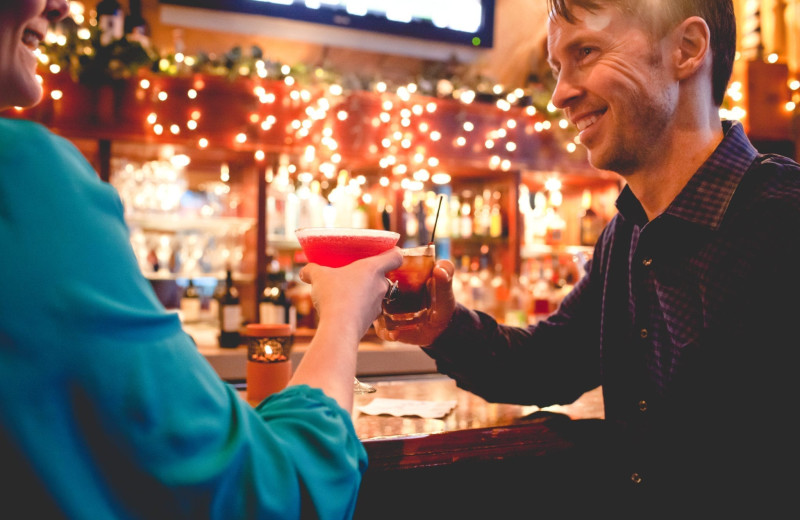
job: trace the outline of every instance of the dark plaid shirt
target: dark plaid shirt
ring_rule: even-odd
[[[786,435],[787,420],[799,406],[797,390],[800,308],[800,166],[782,156],[757,154],[739,123],[724,122],[725,139],[663,213],[650,222],[629,187],[623,189],[617,201],[618,213],[602,233],[587,273],[548,320],[526,329],[499,326],[491,317],[459,306],[447,331],[425,351],[436,360],[438,369],[454,378],[460,386],[492,401],[543,405],[571,402],[585,391],[602,384],[607,422],[621,425],[624,448],[614,458],[621,478],[642,484],[683,482],[687,488],[742,477],[740,465],[728,458],[732,451],[746,447],[762,450],[767,445],[778,451],[780,435]],[[756,410],[760,411],[758,424],[745,420]],[[767,464],[767,458],[753,455],[752,463]]]

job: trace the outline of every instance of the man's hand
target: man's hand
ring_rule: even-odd
[[[428,320],[414,328],[388,332],[380,334],[381,338],[388,341],[396,341],[423,346],[431,344],[447,327],[449,323],[456,306],[455,296],[453,292],[452,283],[455,268],[453,263],[448,260],[439,260],[434,267],[430,290],[431,294],[431,308]],[[376,330],[385,331],[385,327],[376,324]],[[383,318],[382,314],[376,321],[380,323]]]

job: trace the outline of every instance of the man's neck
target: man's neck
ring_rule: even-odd
[[[659,154],[657,160],[626,176],[625,179],[642,206],[649,221],[662,214],[700,167],[710,156],[723,139],[724,135],[721,128],[698,132],[675,132],[668,147]]]

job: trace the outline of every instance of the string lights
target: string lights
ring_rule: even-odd
[[[358,81],[322,67],[292,66],[265,59],[258,47],[245,54],[239,47],[218,58],[200,54],[194,56],[179,52],[159,56],[146,42],[124,39],[111,51],[98,53],[94,13],[86,14],[80,2],[71,2],[71,17],[50,32],[40,55],[42,80],[52,104],[78,103],[69,97],[70,91],[63,78],[68,77],[77,84],[127,82],[137,85],[129,100],[145,108],[140,124],[154,138],[191,143],[198,148],[223,147],[252,151],[257,161],[265,161],[269,151],[287,151],[298,154],[303,170],[320,179],[333,180],[341,168],[377,175],[382,186],[400,183],[407,188],[429,183],[448,183],[452,165],[500,172],[516,169],[557,169],[565,164],[582,165],[585,159],[573,129],[550,101],[547,87],[540,84],[511,89],[479,79],[474,86],[444,74],[394,85],[374,78]],[[722,118],[744,120],[748,116],[741,81],[732,81],[721,114]],[[800,80],[790,79],[787,99],[779,101],[786,111],[794,113],[800,100]],[[765,57],[768,62],[779,61],[777,53]]]

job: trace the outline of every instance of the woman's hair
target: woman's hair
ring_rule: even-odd
[[[647,27],[656,40],[664,36],[670,30],[692,15],[705,19],[710,31],[712,59],[712,90],[714,100],[717,106],[721,106],[731,77],[736,48],[736,21],[732,0],[548,0],[550,17],[559,17],[573,24],[576,19],[571,10],[577,7],[592,12],[607,6],[615,6],[627,15],[634,17]]]

